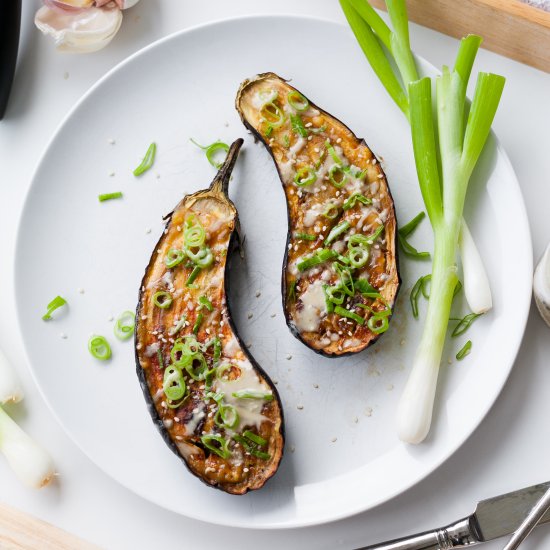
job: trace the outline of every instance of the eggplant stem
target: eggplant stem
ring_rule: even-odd
[[[231,145],[224,162],[220,168],[210,187],[210,191],[221,193],[227,197],[230,178],[241,148],[244,142],[243,138],[237,138]]]

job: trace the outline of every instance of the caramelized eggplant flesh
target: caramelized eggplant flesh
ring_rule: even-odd
[[[185,197],[168,217],[164,232],[153,253],[140,289],[135,332],[137,373],[152,416],[167,443],[184,461],[192,473],[208,484],[232,494],[242,494],[262,487],[276,471],[282,457],[284,440],[283,415],[280,400],[275,387],[241,342],[232,322],[226,299],[226,278],[228,257],[237,241],[238,219],[236,208],[227,196],[227,185],[243,140],[237,140],[231,147],[226,160],[209,189]]]
[[[387,180],[378,160],[363,140],[356,137],[348,127],[309,101],[305,96],[274,73],[265,73],[243,82],[237,94],[236,107],[244,124],[267,148],[274,160],[286,195],[289,227],[282,274],[283,305],[288,326],[299,339],[313,350],[329,357],[335,357],[361,351],[376,340],[388,327],[400,282],[396,246],[396,220],[393,202]]]

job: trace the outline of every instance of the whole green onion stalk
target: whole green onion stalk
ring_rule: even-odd
[[[481,37],[470,35],[462,40],[454,68],[443,67],[442,74],[436,78],[436,110],[432,104],[432,81],[427,77],[419,79],[410,46],[405,0],[386,0],[392,31],[366,0],[339,0],[351,27],[370,64],[390,95],[410,122],[416,167],[421,191],[434,234],[434,250],[430,297],[426,321],[411,373],[398,408],[397,427],[399,438],[410,443],[419,443],[425,439],[430,428],[437,381],[454,292],[457,282],[457,256],[460,248],[465,276],[465,290],[469,305],[475,314],[485,311],[492,306],[490,290],[481,259],[462,216],[469,179],[487,140],[504,86],[504,77],[488,73],[479,73],[471,107],[466,99],[466,90],[475,57],[481,42]],[[383,47],[399,70],[397,75]]]
[[[28,486],[36,488],[41,488],[50,482],[55,474],[54,466],[49,454],[23,431],[17,424],[4,410],[2,406],[6,404],[19,402],[23,397],[20,386],[5,355],[0,350],[0,451],[5,457],[12,469],[22,482]]]

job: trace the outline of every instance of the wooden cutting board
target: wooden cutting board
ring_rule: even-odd
[[[100,548],[84,541],[52,525],[0,503],[0,550],[101,550]]]
[[[407,0],[409,18],[413,21],[457,38],[470,34],[477,34],[485,38],[482,47],[550,73],[550,13],[517,0]],[[370,0],[374,7],[385,9],[385,0]]]

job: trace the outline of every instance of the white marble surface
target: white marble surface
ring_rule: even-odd
[[[533,309],[516,366],[498,402],[472,437],[449,461],[416,487],[388,503],[362,515],[329,525],[292,531],[252,532],[209,526],[169,513],[133,495],[101,472],[69,440],[43,402],[22,358],[22,345],[16,323],[12,279],[15,235],[22,204],[35,166],[53,131],[76,100],[105,72],[133,52],[159,38],[194,24],[246,14],[273,13],[313,14],[333,20],[344,21],[336,0],[281,0],[276,3],[254,0],[194,2],[187,0],[144,0],[128,13],[121,32],[107,49],[93,56],[81,57],[60,54],[33,28],[32,19],[37,0],[24,2],[20,56],[11,104],[4,121],[0,123],[0,239],[3,260],[0,272],[0,344],[17,368],[28,394],[24,405],[13,412],[23,426],[50,449],[62,474],[57,485],[38,493],[22,488],[0,460],[0,500],[51,522],[105,548],[137,550],[178,545],[178,548],[231,548],[348,549],[444,524],[470,512],[478,499],[550,479],[548,430],[550,373],[550,333]],[[550,101],[550,76],[483,50],[478,56],[476,68],[505,74],[508,80],[495,128],[513,163],[521,183],[531,223],[536,260],[550,238],[550,217],[546,211],[550,200]],[[457,41],[413,24],[411,33],[414,50],[438,66],[452,61]],[[550,531],[543,526],[524,544],[525,549],[550,548]],[[488,550],[502,548],[502,541],[485,545]]]

